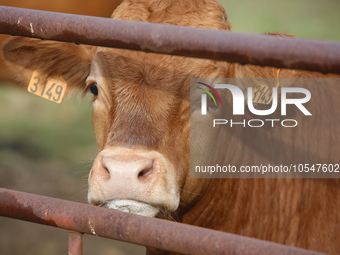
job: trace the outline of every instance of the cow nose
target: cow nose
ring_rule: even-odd
[[[88,202],[92,204],[146,216],[154,217],[162,210],[167,210],[172,211],[176,210],[179,204],[179,189],[177,189],[177,182],[174,165],[162,154],[156,151],[143,149],[119,147],[109,147],[99,153],[94,162],[89,178]]]
[[[89,202],[93,204],[101,204],[109,201],[123,199],[128,199],[138,201],[145,201],[147,197],[151,194],[160,181],[162,169],[164,168],[160,158],[152,154],[145,155],[131,154],[119,154],[110,152],[110,150],[107,150],[100,153],[95,160],[89,179]]]
[[[117,178],[121,176],[126,179],[131,181],[141,179],[149,175],[153,172],[153,166],[154,168],[153,159],[148,158],[138,159],[134,156],[126,156],[116,155],[114,156],[107,156],[102,158],[102,169],[99,169],[99,171],[104,171],[102,174],[105,179]],[[101,173],[96,173],[99,174]]]

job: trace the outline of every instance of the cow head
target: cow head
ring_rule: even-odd
[[[3,56],[10,67],[17,73],[18,79],[27,84],[34,70],[42,69],[46,77],[60,73],[66,80],[71,91],[93,92],[93,122],[99,153],[94,162],[89,178],[89,186],[88,201],[93,204],[147,216],[155,216],[161,211],[173,212],[181,205],[190,206],[204,191],[209,182],[189,179],[189,118],[190,108],[189,103],[190,77],[222,77],[226,75],[228,64],[221,62],[116,49],[85,46],[65,43],[15,37],[8,40],[3,47]],[[214,0],[206,1],[131,1],[124,1],[111,16],[114,18],[206,28],[230,30],[224,9]]]

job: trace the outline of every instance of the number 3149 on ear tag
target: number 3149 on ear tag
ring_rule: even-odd
[[[50,77],[46,79],[44,79],[42,74],[40,70],[37,70],[33,72],[32,77],[29,84],[28,89],[29,92],[46,99],[56,103],[61,103],[63,99],[67,86],[66,82],[61,75],[57,76]]]

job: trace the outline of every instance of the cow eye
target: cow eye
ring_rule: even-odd
[[[90,86],[90,90],[93,95],[97,96],[98,94],[98,84],[96,83],[92,83]]]

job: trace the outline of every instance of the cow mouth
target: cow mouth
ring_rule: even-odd
[[[116,199],[118,200],[113,200],[101,203],[102,204],[97,204],[98,206],[121,211],[149,217],[155,217],[161,209],[157,207],[144,202],[126,199]]]

